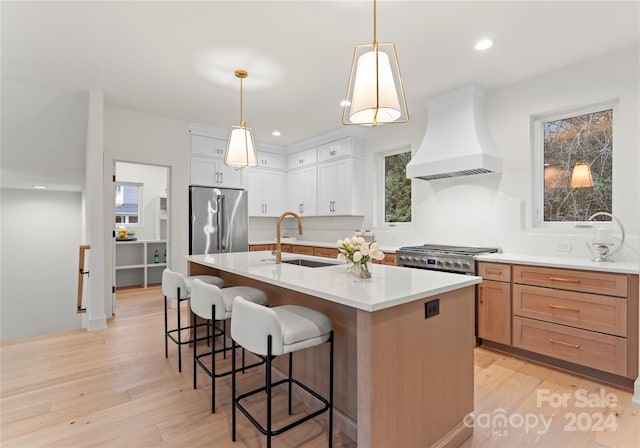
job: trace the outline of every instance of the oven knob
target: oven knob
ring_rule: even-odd
[[[437,266],[443,266],[443,262],[441,260],[437,260]]]
[[[444,263],[446,267],[451,267],[451,262],[447,261],[444,262],[446,263]]]
[[[466,262],[462,264],[462,267],[465,269],[470,269],[471,265],[470,267],[470,263]]]
[[[453,266],[457,268],[460,268],[461,266],[460,262],[457,262],[457,261],[453,263]]]

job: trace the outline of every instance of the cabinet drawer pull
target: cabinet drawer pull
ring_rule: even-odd
[[[487,274],[489,274],[502,275],[502,271],[494,269],[488,269],[486,270]]]
[[[548,307],[554,309],[568,310],[578,312],[581,310],[578,308],[569,307],[560,305],[550,304],[549,303]]]
[[[579,345],[553,339],[554,338],[549,338],[549,342],[574,348],[578,349],[579,347]]]
[[[577,284],[581,283],[579,279],[570,279],[558,277],[549,277],[549,280],[553,282],[554,281],[568,283]]]

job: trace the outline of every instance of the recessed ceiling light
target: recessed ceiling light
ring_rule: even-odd
[[[276,137],[281,135],[281,132],[276,130],[277,131],[273,131],[272,134],[273,136],[277,136]]]
[[[351,102],[347,100],[343,100],[340,102],[340,106],[343,107],[347,107],[351,105]]]
[[[483,51],[488,49],[492,47],[494,42],[490,39],[486,38],[477,41],[474,47],[476,51]]]
[[[49,187],[42,185],[33,185],[32,188],[35,189],[39,189],[44,190],[42,189],[46,189]]]

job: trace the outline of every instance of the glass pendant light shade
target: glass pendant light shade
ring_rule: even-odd
[[[242,80],[248,77],[248,73],[243,70],[235,70],[235,76],[240,79],[240,122],[238,126],[232,126],[229,135],[227,147],[224,159],[224,164],[240,169],[249,166],[257,166],[257,155],[252,130],[246,127],[246,122],[242,119],[243,107],[243,101]]]
[[[230,131],[227,149],[224,162],[227,165],[242,168],[248,166],[257,166],[257,159],[256,148],[254,142],[252,130],[245,126],[245,122],[241,122],[239,126],[232,126]]]
[[[582,188],[593,187],[593,181],[590,166],[584,163],[576,163],[573,169],[570,184],[572,188]]]

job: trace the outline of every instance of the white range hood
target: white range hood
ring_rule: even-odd
[[[428,120],[425,136],[418,150],[406,167],[407,177],[429,180],[486,173],[498,173],[502,171],[502,160],[492,141],[485,116],[485,91],[477,85],[471,85],[450,91],[427,100]]]

